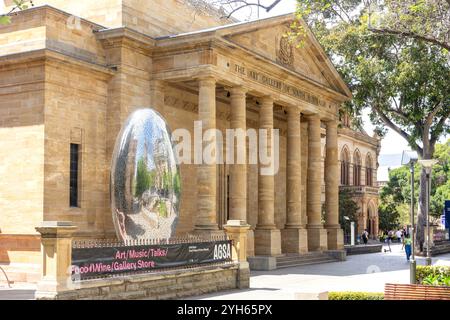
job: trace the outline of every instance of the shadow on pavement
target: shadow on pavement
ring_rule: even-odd
[[[350,276],[374,273],[378,273],[398,271],[409,270],[409,263],[406,259],[404,252],[402,252],[399,246],[395,246],[395,252],[393,247],[393,251],[385,253],[384,252],[358,255],[347,256],[347,260],[342,262],[336,262],[303,266],[280,269],[271,271],[251,271],[251,277],[268,275],[272,276],[279,275],[307,275],[330,276]],[[439,260],[450,261],[450,254],[433,257],[433,264]],[[425,265],[425,257],[416,257],[417,265]]]
[[[0,300],[34,300],[35,294],[35,290],[25,289],[0,289]]]

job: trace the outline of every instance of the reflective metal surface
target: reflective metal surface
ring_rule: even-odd
[[[180,188],[180,177],[171,140],[171,133],[165,121],[160,114],[151,109],[138,109],[130,115],[117,138],[112,158],[111,177],[111,204],[113,220],[118,238],[122,240],[141,239],[168,238],[174,234],[179,212]]]

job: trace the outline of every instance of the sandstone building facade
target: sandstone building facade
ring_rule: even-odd
[[[250,128],[275,128],[280,130],[280,169],[275,176],[259,175],[258,165],[181,165],[182,193],[178,234],[195,233],[209,234],[219,232],[228,219],[243,220],[250,224],[248,255],[253,256],[275,256],[283,254],[343,249],[343,236],[338,220],[338,195],[340,185],[355,185],[353,191],[361,206],[360,229],[376,224],[376,202],[367,196],[370,183],[375,185],[377,145],[369,136],[339,126],[339,109],[341,104],[351,98],[351,93],[312,34],[308,32],[304,47],[296,48],[286,43],[284,36],[294,18],[290,15],[243,23],[222,19],[217,15],[201,15],[181,0],[157,1],[125,0],[71,1],[34,1],[36,6],[13,16],[11,24],[0,26],[0,175],[0,263],[20,269],[25,264],[22,281],[35,281],[40,267],[40,242],[35,227],[44,220],[71,221],[78,226],[77,238],[115,238],[109,203],[109,172],[112,152],[117,134],[128,115],[137,108],[153,106],[166,118],[171,129],[185,128],[193,132],[194,121],[203,120],[203,129]],[[357,158],[361,180],[341,184],[342,162],[349,163],[349,181],[353,180],[352,165]],[[71,149],[78,159],[71,164]],[[71,181],[71,170],[77,172],[75,181]],[[322,202],[326,213],[322,219]]]

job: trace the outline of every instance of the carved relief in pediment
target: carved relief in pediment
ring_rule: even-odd
[[[289,67],[293,67],[294,63],[294,49],[293,45],[289,39],[289,38],[285,36],[280,36],[282,37],[277,37],[277,47],[278,45],[277,54],[277,62],[281,64]]]

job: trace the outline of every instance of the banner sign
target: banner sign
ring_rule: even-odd
[[[231,240],[223,240],[219,241],[187,243],[144,245],[120,246],[85,248],[72,248],[72,280],[81,280],[116,274],[123,274],[167,268],[187,266],[197,264],[202,264],[223,262],[232,260],[231,251],[232,253]]]
[[[450,229],[450,200],[446,200],[445,203],[444,209],[445,221],[445,227],[446,229]]]

